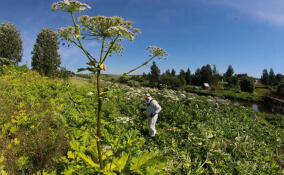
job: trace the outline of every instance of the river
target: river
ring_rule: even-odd
[[[269,101],[261,103],[255,103],[239,101],[235,101],[231,100],[234,105],[239,106],[243,106],[251,108],[258,112],[263,112],[273,114],[284,114],[284,106],[280,104],[277,104],[269,102]]]

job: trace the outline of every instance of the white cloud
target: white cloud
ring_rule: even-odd
[[[232,8],[236,9],[242,13],[243,13],[263,22],[270,24],[279,26],[284,27],[284,0],[198,0],[196,1],[200,1],[205,4],[212,5],[223,5]]]

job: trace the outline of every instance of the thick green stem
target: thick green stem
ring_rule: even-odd
[[[100,59],[100,63],[102,63],[103,55],[105,44],[106,37],[103,37],[102,47],[101,48]]]
[[[102,170],[104,169],[102,157],[101,148],[100,140],[101,138],[101,119],[102,103],[101,95],[100,78],[100,71],[98,71],[97,74],[97,90],[98,100],[98,104],[97,121],[97,138],[98,136],[97,145],[97,149],[99,158],[100,168]]]

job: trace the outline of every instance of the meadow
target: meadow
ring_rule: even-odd
[[[96,144],[97,138],[95,133],[96,125],[97,96],[95,88],[88,82],[78,79],[72,79],[67,81],[40,76],[37,72],[30,70],[24,66],[2,66],[0,70],[0,129],[0,168],[1,174],[98,174],[102,173],[111,175],[116,174],[279,174],[283,173],[283,140],[284,133],[283,126],[273,125],[261,117],[254,121],[255,111],[241,106],[234,106],[227,100],[220,101],[217,110],[213,107],[217,99],[213,97],[204,97],[189,93],[167,89],[137,88],[126,86],[115,85],[111,87],[104,86],[108,91],[102,96],[104,105],[102,111],[102,135],[101,139],[103,160],[105,166],[104,171],[100,170]],[[154,138],[148,137],[147,120],[142,109],[146,106],[141,97],[148,92],[163,106],[156,127],[159,134]]]

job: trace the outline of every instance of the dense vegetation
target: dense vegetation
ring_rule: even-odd
[[[264,69],[262,74],[261,79],[262,84],[270,86],[277,86],[277,90],[274,90],[273,93],[279,96],[284,98],[284,87],[283,89],[284,83],[284,75],[278,73],[276,76],[275,74],[272,68],[271,67],[269,74],[267,70],[268,69]]]
[[[260,117],[256,120],[253,119],[254,112],[248,109],[231,105],[226,101],[219,102],[219,108],[214,108],[215,98],[205,98],[193,94],[164,89],[160,90],[148,88],[130,88],[126,86],[120,87],[114,86],[104,97],[104,103],[102,123],[103,127],[101,140],[103,149],[103,159],[106,166],[105,174],[279,174],[283,165],[283,126],[271,125]],[[1,173],[7,172],[11,174],[43,172],[57,174],[93,174],[100,173],[96,148],[96,138],[93,133],[96,125],[96,121],[93,116],[96,110],[96,92],[93,87],[87,86],[78,88],[70,83],[59,80],[54,80],[41,76],[37,73],[24,67],[5,66],[1,68],[0,90],[0,111],[1,142],[0,169]],[[144,113],[139,110],[146,106],[140,97],[147,92],[151,93],[159,102],[163,109],[159,116],[157,127],[158,135],[154,140],[148,136],[147,123]]]

